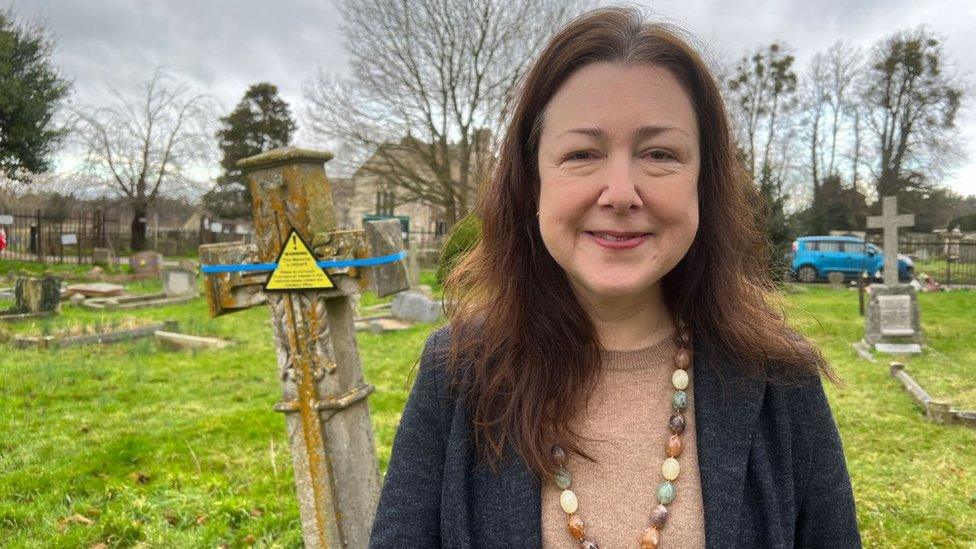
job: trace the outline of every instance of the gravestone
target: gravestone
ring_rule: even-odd
[[[353,296],[370,285],[381,298],[409,287],[402,259],[403,241],[398,219],[365,223],[365,231],[338,231],[325,165],[332,154],[283,147],[238,162],[252,190],[255,243],[204,244],[198,249],[211,316],[217,316],[246,309],[265,301],[270,309],[283,398],[273,409],[285,414],[305,547],[366,547],[381,487],[367,400],[375,387],[364,382],[354,324]]]
[[[898,345],[908,344],[913,346],[896,348],[908,350],[899,352],[921,352],[919,345],[922,343],[919,308],[916,291],[908,285],[900,285],[893,287],[885,285],[873,285],[866,315],[865,341],[879,350],[892,349],[891,344]]]
[[[441,304],[420,292],[413,291],[399,293],[394,299],[391,308],[392,313],[397,319],[415,322],[434,322],[440,318],[441,310]]]
[[[196,270],[190,270],[179,267],[167,268],[163,270],[163,292],[166,297],[197,296],[196,274]]]
[[[154,251],[140,251],[129,256],[129,265],[134,275],[141,276],[159,276],[163,259],[161,254]]]
[[[60,295],[61,279],[50,275],[46,275],[40,278],[34,277],[21,277],[16,280],[15,289],[15,307],[11,312],[24,314],[55,313],[60,313]]]
[[[899,227],[911,227],[914,223],[914,216],[910,214],[897,214],[897,197],[883,197],[882,216],[871,216],[867,218],[869,228],[884,228],[884,284],[873,284],[870,289],[870,296],[865,317],[865,342],[879,352],[894,353],[921,353],[922,333],[920,323],[920,312],[915,288],[909,285],[898,283],[897,249],[898,240],[897,233]]]
[[[99,248],[97,247],[93,249],[92,256],[92,263],[95,265],[104,266],[108,266],[114,263],[115,257],[112,249],[108,248]]]
[[[827,277],[830,283],[831,289],[836,290],[844,290],[844,273],[833,271],[829,272]]]

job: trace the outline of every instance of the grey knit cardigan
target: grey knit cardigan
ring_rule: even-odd
[[[693,389],[706,544],[708,548],[775,548],[798,547],[850,548],[861,546],[851,485],[839,434],[819,377],[793,388],[741,375],[724,352],[696,332],[694,339]],[[541,486],[513,450],[497,476],[484,466],[475,468],[469,416],[460,399],[450,397],[446,391],[445,349],[450,340],[449,327],[442,327],[429,338],[397,432],[370,539],[370,548],[541,547]]]

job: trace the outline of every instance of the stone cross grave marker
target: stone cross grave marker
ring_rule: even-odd
[[[884,228],[884,285],[872,285],[865,320],[865,342],[881,352],[896,353],[921,353],[922,334],[920,322],[920,311],[915,290],[909,285],[898,283],[897,232],[899,227],[911,227],[914,223],[914,216],[910,214],[897,215],[897,199],[893,196],[883,197],[882,216],[871,216],[866,219],[868,228]]]
[[[305,547],[366,547],[381,485],[366,397],[375,389],[364,382],[355,334],[353,296],[368,286],[382,296],[408,289],[399,220],[386,220],[367,223],[364,231],[336,231],[336,218],[324,165],[333,154],[284,147],[242,160],[240,164],[252,189],[256,244],[229,243],[200,245],[200,256],[211,315],[218,316],[267,302],[271,313],[283,398],[273,409],[285,413]],[[301,285],[304,278],[310,289],[275,291],[269,280],[273,275],[278,282]],[[308,271],[310,260],[325,270],[326,278]],[[299,270],[291,273],[278,272],[286,266]]]
[[[887,196],[882,198],[882,216],[867,216],[867,228],[881,228],[885,231],[883,236],[884,260],[883,280],[885,285],[898,285],[898,261],[897,257],[898,237],[898,227],[910,227],[914,225],[914,214],[897,215],[897,196]]]

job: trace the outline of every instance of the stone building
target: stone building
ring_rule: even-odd
[[[361,227],[365,215],[408,216],[412,242],[422,248],[439,246],[439,238],[450,230],[451,220],[443,205],[429,199],[423,199],[409,189],[409,185],[434,187],[439,177],[421,157],[428,149],[428,145],[408,136],[395,143],[384,144],[347,179],[331,178],[333,199],[338,213],[339,228],[353,229]],[[475,133],[475,141],[469,154],[472,176],[465,193],[465,206],[469,211],[474,207],[478,184],[487,176],[493,159],[490,153],[490,131],[481,130]],[[456,182],[460,179],[460,145],[452,144],[447,147],[451,181]],[[457,212],[458,220],[467,212]],[[446,172],[439,175],[445,178]]]

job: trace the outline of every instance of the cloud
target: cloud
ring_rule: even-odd
[[[132,94],[162,65],[176,81],[185,81],[218,98],[229,111],[251,83],[266,81],[276,84],[301,122],[301,84],[320,67],[339,73],[348,71],[338,29],[339,13],[331,2],[308,0],[257,1],[122,0],[22,0],[12,7],[23,18],[43,18],[58,39],[57,61],[75,82],[75,101],[94,105],[109,101],[109,88]],[[790,43],[801,62],[841,39],[866,46],[895,30],[925,25],[947,38],[946,49],[960,72],[976,80],[976,3],[968,0],[757,0],[664,0],[644,2],[659,14],[683,26],[702,39],[711,52],[723,59],[734,59],[748,51],[777,39]],[[976,194],[976,101],[972,100],[960,123],[969,141],[970,161],[951,184],[962,191]]]

